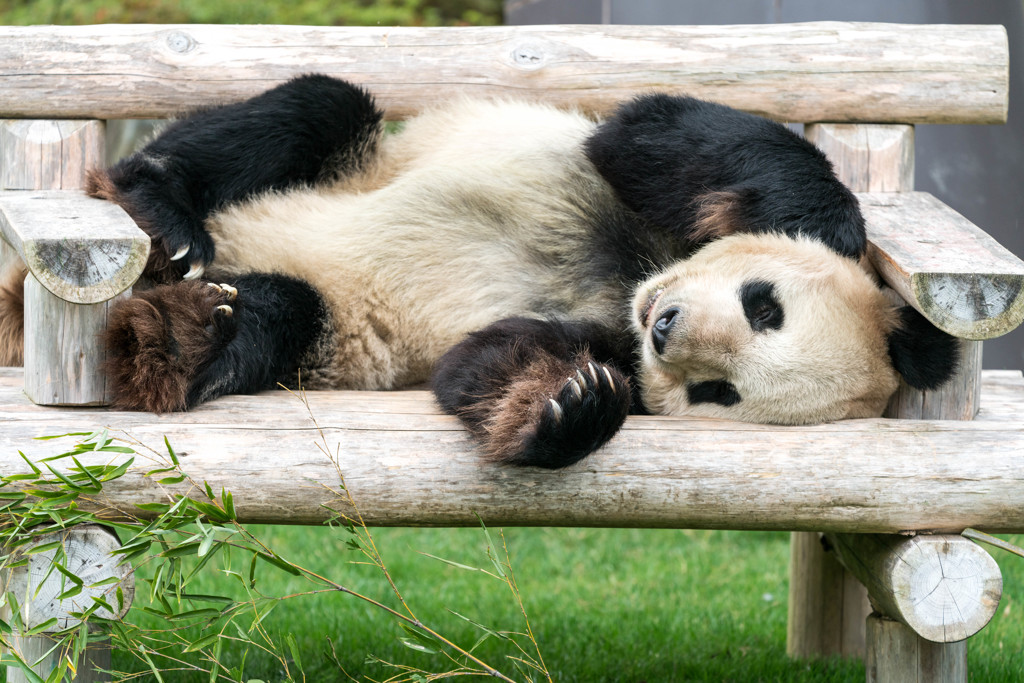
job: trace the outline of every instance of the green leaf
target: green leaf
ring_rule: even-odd
[[[50,543],[40,544],[32,547],[25,551],[25,555],[33,555],[61,548],[62,546],[62,541],[55,541]]]
[[[159,513],[162,514],[167,512],[170,508],[169,505],[162,503],[139,503],[135,506],[143,511]]]
[[[195,554],[200,546],[199,541],[191,541],[193,542],[184,543],[178,546],[170,548],[160,553],[160,556],[170,558],[186,556]]]
[[[282,559],[275,556],[263,552],[257,551],[256,554],[259,558],[293,575],[297,576],[301,576],[301,571],[293,565]]]
[[[102,477],[101,481],[105,482],[120,478],[124,475],[134,462],[134,456],[123,463],[107,471]]]
[[[199,548],[197,553],[198,557],[204,557],[209,551],[213,544],[215,540],[215,534],[211,531],[203,540],[200,544]]]
[[[183,473],[175,476],[170,477],[166,477],[158,480],[157,483],[163,485],[171,485],[178,484],[184,481],[186,477]]]
[[[222,488],[221,495],[221,499],[223,503],[225,511],[228,515],[229,519],[233,521],[237,519],[237,515],[234,507],[232,494],[228,491]]]
[[[146,647],[141,645],[137,648],[140,654],[149,666],[158,683],[165,683],[159,671],[148,654]]]
[[[9,667],[15,667],[20,669],[30,683],[45,683],[45,681],[37,674],[31,668],[18,654],[12,651],[0,655],[0,663]]]
[[[23,452],[19,450],[18,453],[22,457],[32,470],[36,476],[41,475],[41,471]]]
[[[70,437],[89,436],[96,433],[84,432],[71,432],[73,433],[68,433],[57,435],[35,437],[34,440],[38,440],[43,441],[52,440]]]
[[[492,540],[488,530],[481,517],[477,514],[477,518],[480,524],[487,542],[488,549],[487,553],[499,577],[503,579],[507,578],[504,570],[499,561],[499,556],[497,549]]]
[[[300,655],[299,647],[293,634],[289,633],[286,637],[286,642],[293,659],[293,660],[301,673],[303,667]]]
[[[75,585],[57,596],[57,600],[64,600],[68,598],[73,597],[81,593],[84,587],[80,584],[75,584]]]
[[[46,631],[51,627],[57,625],[57,618],[53,617],[24,632],[28,636],[37,635]]]
[[[58,571],[70,580],[77,585],[81,586],[83,584],[83,580],[76,575],[71,572],[64,567],[62,563],[58,562],[54,562],[53,565]]]
[[[180,463],[177,457],[175,452],[169,442],[169,441],[165,435],[164,440],[165,446],[167,449],[170,458],[175,467],[180,467]]]
[[[199,608],[201,609],[190,610],[165,617],[170,621],[178,621],[205,618],[215,618],[221,616],[221,611],[213,608]]]
[[[109,578],[93,583],[88,586],[90,588],[96,588],[114,584],[119,583],[120,579],[116,577],[109,577]]]

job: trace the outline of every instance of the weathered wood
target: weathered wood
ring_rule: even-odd
[[[490,525],[525,525],[705,528],[894,532],[908,529],[958,532],[968,526],[991,532],[1024,532],[1024,378],[1003,379],[1018,395],[999,397],[1002,411],[1010,400],[1018,415],[989,420],[984,404],[976,421],[853,420],[807,427],[781,427],[716,420],[634,416],[605,448],[559,473],[489,464],[455,418],[439,414],[431,396],[424,392],[310,392],[307,398],[349,488],[369,525],[453,526],[478,524],[477,513]],[[23,471],[18,448],[31,457],[47,456],[67,444],[33,441],[33,437],[112,426],[160,450],[165,434],[181,457],[184,469],[197,481],[233,491],[238,515],[247,522],[320,523],[329,515],[320,505],[337,501],[327,488],[339,484],[335,464],[316,447],[321,437],[300,400],[278,392],[220,398],[189,413],[155,415],[83,408],[72,410],[33,406],[22,393],[20,371],[0,369],[0,472]],[[166,501],[170,493],[188,491],[188,486],[162,487],[141,473],[158,464],[138,458],[133,471],[92,504],[112,515],[142,502]]]
[[[921,639],[909,628],[901,623],[873,614],[867,620],[868,655],[865,662],[867,683],[967,683],[967,642],[940,644]]]
[[[911,387],[904,382],[900,383],[896,393],[890,398],[885,414],[886,417],[910,419],[930,419],[971,420],[977,413],[980,406],[981,379],[982,373],[982,342],[962,340],[961,345],[959,366],[953,376],[947,383],[937,390],[925,391]]]
[[[870,609],[865,588],[823,546],[820,534],[815,532],[793,532],[791,536],[790,583],[788,608],[787,653],[790,657],[803,658],[838,655],[845,657],[862,657],[865,651],[864,618]]]
[[[800,24],[732,26],[571,26],[423,28],[263,26],[94,26],[0,27],[0,116],[22,117],[132,118],[173,116],[188,108],[242,99],[293,76],[313,70],[345,77],[369,87],[392,117],[403,118],[440,99],[461,95],[520,96],[606,113],[619,101],[649,89],[693,94],[786,121],[861,121],[914,123],[992,123],[1006,120],[1008,99],[1008,48],[1004,27],[819,22]]]
[[[81,189],[84,185],[85,173],[88,169],[104,165],[105,124],[101,121],[39,120],[0,120],[0,158],[5,162],[0,165],[0,190],[65,189]],[[58,118],[64,115],[55,113]]]
[[[961,338],[980,340],[996,337],[1015,329],[1024,319],[1024,263],[965,218],[927,193],[859,193],[858,197],[869,229],[869,258],[886,282],[939,328]]]
[[[83,581],[82,591],[76,595],[62,600],[58,596],[74,585],[60,573],[51,569],[58,550],[52,549],[27,556],[28,564],[4,575],[3,591],[12,593],[18,602],[22,621],[29,629],[53,619],[57,622],[46,631],[54,633],[82,623],[69,613],[83,611],[92,606],[94,597],[101,598],[117,609],[115,613],[102,607],[95,612],[96,616],[106,619],[117,619],[126,615],[134,596],[134,574],[130,565],[118,564],[118,557],[112,552],[121,546],[115,535],[102,527],[83,525],[73,529],[41,537],[33,546],[60,541],[66,555],[65,567]],[[44,635],[27,636],[14,635],[12,646],[25,662],[40,662],[32,668],[36,673],[44,677],[59,666],[60,659],[68,655],[59,649],[53,650],[53,640]],[[76,683],[98,682],[109,678],[94,671],[96,667],[110,668],[109,648],[89,647],[79,662]],[[30,680],[21,670],[12,667],[7,670],[7,683],[22,683]],[[10,604],[3,608],[2,618],[10,624]],[[112,578],[118,582],[97,587],[93,584]]]
[[[939,643],[950,643],[964,640],[982,629],[996,612],[1002,592],[1002,577],[997,563],[982,547],[959,535],[921,536],[909,537],[872,534],[825,534],[845,567],[867,587],[872,606],[883,616],[902,622],[924,639]]]
[[[48,291],[71,303],[90,304],[105,301],[131,287],[142,273],[150,251],[150,239],[118,205],[86,196],[83,192],[58,191],[0,192],[0,233],[18,252],[25,264]]]
[[[913,190],[914,172],[914,126],[901,124],[885,125],[870,125],[819,123],[805,126],[805,137],[821,149],[830,159],[838,175],[851,190],[858,192],[908,192]]]
[[[103,405],[109,402],[105,377],[101,367],[107,355],[99,337],[106,327],[107,316],[113,303],[130,295],[129,289],[110,300],[95,304],[73,304],[52,295],[31,274],[25,281],[25,307],[24,390],[28,397],[37,404],[54,406]]]

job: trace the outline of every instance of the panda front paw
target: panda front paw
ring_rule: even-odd
[[[201,282],[181,282],[171,285],[161,285],[115,305],[110,315],[104,339],[107,351],[106,371],[111,388],[113,406],[120,409],[143,410],[159,413],[183,410],[189,406],[189,396],[198,373],[235,337],[238,305],[237,292],[232,286]]]
[[[575,374],[567,379],[555,398],[549,398],[535,423],[524,438],[521,458],[516,463],[551,468],[560,468],[578,461],[604,444],[619,430],[629,411],[631,394],[629,380],[611,366],[589,361],[575,369]]]
[[[564,467],[576,462],[596,450],[611,438],[621,426],[630,409],[631,393],[628,379],[616,369],[585,357],[574,363],[549,358],[535,362],[524,368],[494,397],[480,401],[470,410],[476,414],[487,414],[474,429],[490,456],[497,461],[523,466],[534,466],[552,469]]]

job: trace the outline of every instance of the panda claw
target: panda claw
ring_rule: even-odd
[[[588,370],[593,380],[594,384],[599,384],[599,377],[597,367],[593,361],[588,361]]]
[[[232,317],[234,312],[232,307],[225,304],[217,306],[215,310],[220,312],[227,317]]]
[[[190,250],[191,245],[187,244],[177,250],[177,252],[174,255],[170,257],[170,261],[177,261],[183,258]]]
[[[601,365],[601,368],[606,378],[610,388],[613,394],[617,393],[616,386],[613,379],[611,374],[607,367]]]
[[[221,283],[218,287],[226,294],[228,301],[232,301],[236,299],[238,295],[238,292],[236,288],[232,286],[227,284]]]
[[[567,383],[571,388],[577,400],[583,400],[583,391],[582,386],[578,380],[574,378],[570,378]]]
[[[182,277],[186,280],[198,279],[205,271],[205,266],[201,263],[195,262],[191,264],[190,270]]]
[[[553,399],[549,399],[549,405],[553,413],[554,419],[556,423],[561,423],[563,418],[563,411],[559,403]]]

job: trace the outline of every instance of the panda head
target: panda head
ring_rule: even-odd
[[[897,306],[855,260],[841,256],[816,240],[773,234],[735,234],[715,241],[640,285],[632,303],[634,325],[641,340],[640,384],[644,405],[655,414],[723,417],[761,423],[798,424],[881,415],[901,376],[917,388],[935,388],[954,373],[958,356],[956,340],[934,328],[911,308]]]

